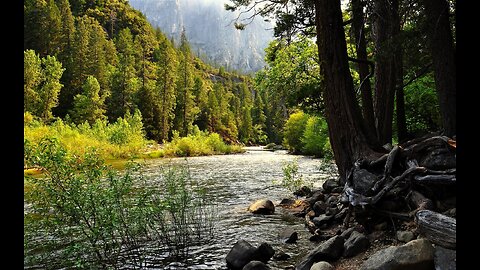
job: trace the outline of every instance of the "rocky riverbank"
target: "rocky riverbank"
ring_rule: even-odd
[[[305,220],[305,226],[311,233],[310,240],[319,244],[299,261],[292,262],[292,266],[285,269],[306,270],[337,269],[347,270],[360,269],[390,269],[401,270],[414,269],[421,270],[456,269],[456,171],[455,140],[440,136],[433,136],[392,148],[389,154],[376,161],[367,163],[358,162],[350,175],[350,180],[341,185],[336,178],[328,180],[317,190],[302,189],[296,192],[298,199],[285,199],[275,205],[267,199],[253,203],[248,210],[254,214],[271,214],[280,206],[292,215]],[[275,250],[270,246],[268,253],[262,252],[269,243],[265,243],[256,248],[244,242],[238,241],[226,257],[227,265],[232,269],[271,269],[268,265],[269,260],[288,259],[288,254],[275,254]],[[285,244],[296,242],[296,231],[278,232],[285,240]],[[242,264],[237,262],[238,254],[243,254]]]

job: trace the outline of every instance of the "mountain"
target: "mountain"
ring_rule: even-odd
[[[129,0],[130,5],[143,13],[154,27],[158,27],[178,44],[182,29],[185,28],[186,34],[194,53],[208,63],[226,67],[226,69],[249,73],[257,71],[265,65],[264,58],[265,54],[264,50],[273,38],[273,25],[258,17],[243,30],[234,29],[233,21],[239,13],[224,10],[224,1],[220,0]]]

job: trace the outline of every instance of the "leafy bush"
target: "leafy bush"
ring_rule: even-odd
[[[142,119],[138,110],[132,115],[129,113],[125,114],[124,118],[118,118],[115,123],[110,124],[105,120],[97,120],[91,125],[87,122],[77,125],[58,119],[49,126],[30,118],[26,113],[24,116],[24,137],[32,144],[37,144],[43,137],[54,137],[58,138],[61,144],[65,146],[68,150],[79,155],[84,154],[87,147],[95,147],[101,156],[106,159],[115,158],[127,158],[137,156],[147,143],[144,134]]]
[[[301,138],[303,144],[302,153],[309,155],[313,155],[319,157],[323,157],[328,149],[326,149],[326,144],[328,140],[328,129],[326,121],[322,118],[317,116],[310,116],[307,121],[303,135]]]
[[[291,153],[299,153],[302,149],[304,144],[301,139],[305,130],[306,125],[309,117],[309,115],[301,111],[291,114],[289,118],[285,124],[283,136],[284,136],[283,143]]]
[[[216,217],[216,209],[205,190],[199,187],[192,179],[186,166],[175,167],[170,166],[162,170],[161,186],[148,186],[142,173],[140,164],[130,162],[124,172],[120,173],[106,166],[94,149],[90,149],[82,156],[70,154],[56,138],[45,138],[35,146],[29,145],[28,162],[44,170],[44,178],[24,178],[29,187],[24,195],[31,208],[25,215],[24,234],[25,265],[37,265],[56,269],[63,268],[108,269],[115,268],[127,261],[135,268],[141,268],[148,255],[143,252],[146,246],[158,252],[168,251],[169,256],[187,255],[190,246],[208,242],[213,236]]]

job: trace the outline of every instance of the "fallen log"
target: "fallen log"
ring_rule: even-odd
[[[418,225],[419,233],[424,236],[433,243],[449,249],[456,249],[456,219],[447,216],[430,210],[421,210],[416,213],[416,221]]]

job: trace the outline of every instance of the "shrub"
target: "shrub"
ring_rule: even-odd
[[[283,136],[284,136],[283,143],[291,153],[299,153],[303,147],[303,143],[301,139],[305,130],[306,125],[309,117],[309,115],[301,111],[291,114],[289,118],[285,124]]]
[[[326,151],[325,146],[328,140],[328,130],[326,121],[322,118],[318,116],[310,116],[307,121],[303,135],[301,138],[301,142],[303,143],[302,152],[303,154],[312,155],[319,157],[323,157]]]

